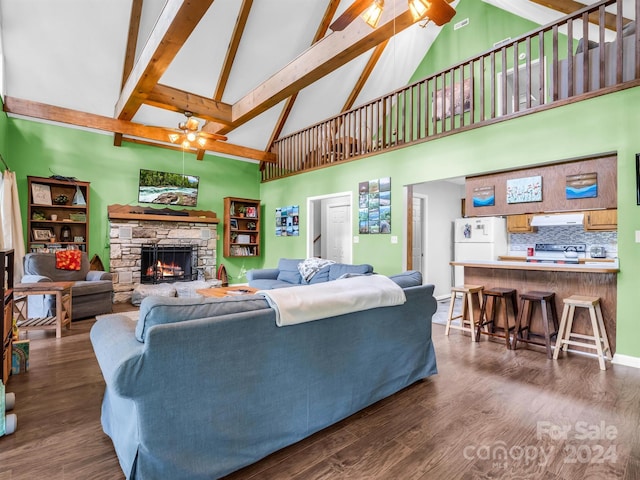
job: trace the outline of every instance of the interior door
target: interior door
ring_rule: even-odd
[[[423,266],[424,254],[423,216],[424,208],[424,198],[420,197],[414,196],[412,200],[412,222],[413,226],[412,231],[412,269],[424,273],[424,264]]]
[[[329,259],[339,263],[350,263],[351,261],[349,248],[350,242],[351,227],[350,216],[350,206],[341,202],[336,203],[330,202],[326,202],[325,207],[325,217],[326,221],[322,224],[325,231],[322,235],[326,249],[323,249],[323,258]]]

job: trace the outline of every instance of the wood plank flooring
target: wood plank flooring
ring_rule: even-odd
[[[640,479],[640,370],[609,364],[606,372],[599,371],[597,359],[576,354],[549,361],[540,347],[525,347],[515,352],[506,350],[503,343],[483,337],[480,344],[471,344],[468,336],[456,331],[446,338],[442,325],[433,325],[439,374],[416,384],[304,440],[226,477],[230,480],[295,479],[400,479],[404,480],[461,479],[631,480]],[[88,336],[93,319],[78,321],[57,340],[53,332],[31,332],[30,372],[9,378],[8,391],[16,392],[17,433],[0,438],[0,480],[27,480],[124,479],[110,440],[100,427],[100,406],[104,385]]]

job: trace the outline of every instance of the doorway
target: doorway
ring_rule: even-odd
[[[412,240],[411,245],[412,269],[420,272],[423,276],[425,275],[424,254],[426,248],[425,241],[428,237],[425,230],[426,226],[424,215],[427,210],[426,207],[427,197],[423,195],[414,194],[412,198]]]
[[[352,244],[351,240],[352,226],[352,196],[351,191],[308,198],[307,203],[308,219],[307,232],[307,257],[314,257],[328,259],[340,263],[352,263]]]

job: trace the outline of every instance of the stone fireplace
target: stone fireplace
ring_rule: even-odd
[[[115,205],[109,206],[110,236],[110,271],[114,278],[114,302],[118,303],[130,301],[134,289],[141,283],[154,283],[203,279],[214,279],[216,271],[217,218],[214,212],[188,211],[188,215],[171,214],[177,211],[144,209],[140,207]],[[155,265],[148,265],[150,261],[149,252],[152,256],[160,251],[163,255],[163,263],[169,264],[163,271],[158,268],[156,258]],[[143,249],[145,252],[144,259],[146,263],[143,270]],[[177,260],[183,264],[174,266]],[[155,214],[156,211],[171,213]]]
[[[185,281],[191,281],[196,280],[198,275],[197,258],[198,249],[196,245],[185,246],[181,245],[162,245],[155,244],[151,245],[143,245],[141,250],[141,267],[140,282],[144,284],[153,284],[166,282]]]

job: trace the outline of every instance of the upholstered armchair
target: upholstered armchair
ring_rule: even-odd
[[[112,312],[113,292],[112,277],[110,273],[102,271],[91,271],[89,261],[86,252],[81,252],[80,270],[72,270],[57,268],[56,253],[27,253],[24,258],[24,276],[21,283],[69,281],[75,282],[72,288],[72,319],[79,319]],[[30,295],[28,299],[28,311],[29,317],[42,317],[55,315],[55,297],[50,295]]]

